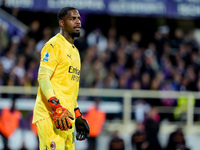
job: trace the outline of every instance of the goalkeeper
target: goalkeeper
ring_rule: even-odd
[[[41,56],[40,65],[38,73],[38,78],[39,86],[35,105],[34,109],[33,122],[36,124],[39,138],[39,142],[40,150],[75,150],[74,141],[74,130],[76,127],[76,136],[75,134],[77,140],[83,140],[89,136],[89,126],[87,122],[83,117],[78,106],[77,101],[78,94],[79,88],[79,84],[81,64],[79,53],[77,49],[74,45],[74,41],[75,37],[79,37],[81,25],[79,13],[77,9],[70,7],[65,7],[60,10],[57,14],[57,16],[60,28],[60,32],[49,40],[44,46],[41,52]]]

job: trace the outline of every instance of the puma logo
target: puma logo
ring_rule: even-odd
[[[52,45],[54,44],[50,44],[52,47],[53,49],[55,45],[56,44]]]
[[[72,58],[70,57],[72,56],[67,54],[67,55],[71,60]]]

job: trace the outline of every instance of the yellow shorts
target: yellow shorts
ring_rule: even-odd
[[[74,137],[74,120],[72,123],[73,128],[66,131],[62,131],[59,129],[57,129],[53,122],[51,118],[45,118],[47,119],[43,119],[37,122],[36,123],[39,139],[40,150],[75,150]]]

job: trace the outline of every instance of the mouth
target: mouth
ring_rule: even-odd
[[[79,26],[75,26],[74,29],[79,30],[82,28]]]

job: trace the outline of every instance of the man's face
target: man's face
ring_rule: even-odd
[[[67,15],[64,17],[63,22],[63,28],[65,32],[66,32],[73,37],[79,37],[80,35],[81,23],[80,19],[80,15],[78,11],[76,10],[70,10],[72,11],[68,11]]]

